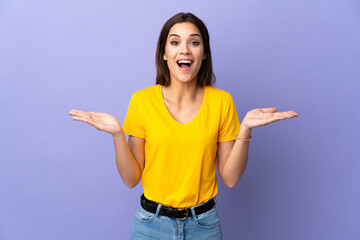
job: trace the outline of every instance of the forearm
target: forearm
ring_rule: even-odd
[[[236,186],[244,172],[246,168],[248,159],[248,153],[250,141],[240,141],[236,140],[230,153],[224,164],[221,175],[222,180],[228,187],[232,188]],[[246,139],[250,138],[251,134],[251,129],[246,127],[241,127],[238,136],[241,139]]]
[[[230,188],[236,186],[245,170],[247,163],[248,159],[249,141],[235,141],[235,143],[231,146],[231,150],[226,150],[227,157],[222,157],[219,166],[219,173],[224,183]],[[251,129],[260,126],[264,126],[277,121],[295,117],[299,115],[293,111],[281,112],[277,112],[277,108],[257,108],[259,109],[254,109],[248,112],[244,118],[240,126],[240,131],[238,135],[240,139],[249,139],[251,135]],[[224,156],[223,152],[221,155]]]
[[[127,143],[124,132],[122,132],[116,135],[113,135],[114,145],[115,145],[116,159],[116,163],[118,171],[123,181],[129,188],[133,188],[137,185],[141,178],[141,170],[138,164],[130,150]]]

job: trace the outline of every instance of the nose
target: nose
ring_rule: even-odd
[[[188,44],[184,43],[185,44],[181,44],[181,47],[180,52],[183,54],[190,54],[190,50]]]

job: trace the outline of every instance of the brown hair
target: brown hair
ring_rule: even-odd
[[[164,25],[160,33],[157,45],[156,54],[156,69],[157,73],[156,80],[156,84],[167,86],[170,84],[170,74],[169,69],[166,62],[163,58],[165,51],[165,47],[168,34],[172,26],[178,23],[189,22],[195,25],[199,29],[203,42],[204,50],[204,54],[206,57],[202,62],[201,67],[198,73],[197,85],[203,87],[207,85],[212,86],[216,80],[215,76],[213,72],[211,55],[209,34],[207,29],[205,25],[201,20],[191,13],[178,13],[169,19]]]

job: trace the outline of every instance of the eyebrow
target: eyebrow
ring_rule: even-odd
[[[169,39],[171,37],[177,37],[181,38],[180,35],[176,34],[173,34],[169,35]],[[197,36],[201,38],[202,37],[198,34],[194,33],[195,34],[190,34],[190,37]]]

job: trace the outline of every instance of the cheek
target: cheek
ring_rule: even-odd
[[[172,58],[173,57],[175,53],[174,54],[174,49],[170,48],[166,46],[165,47],[165,53],[164,55],[168,60]]]
[[[204,50],[202,49],[198,51],[197,54],[197,58],[201,60],[204,60],[205,57]]]
[[[200,54],[197,55],[197,59],[198,59],[200,63],[205,59],[205,54],[202,52],[204,51],[198,53]]]

